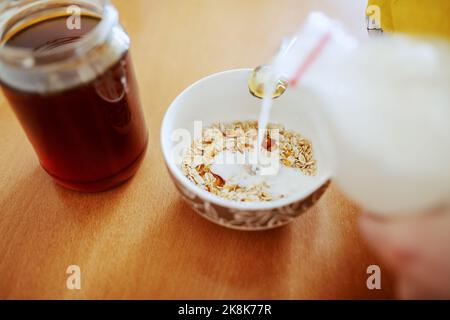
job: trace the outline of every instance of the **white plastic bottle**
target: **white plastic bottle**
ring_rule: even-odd
[[[314,91],[325,103],[317,111],[323,119],[323,131],[327,133],[330,151],[333,156],[335,181],[346,194],[365,208],[376,213],[405,213],[418,212],[450,204],[450,44],[436,40],[411,38],[404,36],[385,36],[359,43],[346,33],[340,25],[319,13],[313,13],[296,36],[289,41],[272,63],[272,69],[275,74],[291,80],[290,90],[301,90],[302,86]]]

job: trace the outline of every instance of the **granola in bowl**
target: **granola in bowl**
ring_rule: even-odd
[[[217,123],[203,130],[201,138],[193,141],[189,149],[185,152],[181,166],[183,173],[192,183],[209,192],[224,199],[242,202],[271,201],[287,197],[303,183],[308,183],[317,172],[317,165],[313,155],[312,143],[299,133],[289,130],[278,124],[270,124],[262,144],[261,155],[256,149],[258,133],[258,125],[256,121],[236,121],[231,123]],[[261,156],[268,158],[276,154],[280,167],[276,174],[264,176],[259,174],[256,162],[252,161],[257,153]]]

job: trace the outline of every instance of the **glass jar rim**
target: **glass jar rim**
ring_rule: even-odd
[[[36,51],[30,48],[6,46],[6,41],[2,41],[2,37],[4,37],[5,27],[11,19],[26,10],[32,11],[34,7],[39,8],[39,6],[47,6],[60,3],[59,7],[62,8],[72,5],[77,5],[76,1],[69,1],[47,0],[31,0],[26,3],[21,4],[25,6],[18,10],[12,10],[8,8],[8,4],[3,8],[0,7],[0,63],[5,63],[9,65],[24,68],[38,67],[40,65],[38,61],[46,61],[43,65],[53,64],[69,58],[66,57],[81,57],[93,48],[106,42],[109,35],[112,29],[118,22],[118,14],[110,0],[99,0],[100,3],[96,4],[91,1],[79,1],[78,4],[84,4],[100,10],[94,13],[99,15],[100,20],[98,24],[81,38],[77,41],[63,46],[52,49],[51,52],[45,51]],[[2,19],[2,14],[7,16]],[[19,18],[18,21],[24,20]],[[22,3],[13,4],[18,5]],[[55,59],[48,59],[53,57]]]

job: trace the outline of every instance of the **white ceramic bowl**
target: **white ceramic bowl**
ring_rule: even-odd
[[[317,173],[314,183],[307,189],[300,189],[291,196],[282,199],[269,202],[237,202],[220,198],[198,187],[186,178],[176,160],[176,154],[183,153],[183,148],[174,153],[175,147],[180,148],[179,141],[173,141],[172,134],[178,129],[186,129],[193,137],[194,121],[202,121],[204,128],[216,122],[227,122],[251,120],[257,120],[261,106],[261,101],[250,94],[248,88],[248,79],[252,69],[237,69],[214,74],[198,81],[183,91],[173,102],[168,109],[163,120],[161,130],[161,142],[163,154],[170,174],[177,188],[182,195],[195,210],[204,217],[214,222],[227,227],[244,230],[259,230],[268,229],[286,224],[316,203],[328,186],[331,175],[330,163],[327,158],[325,135],[320,132],[320,120],[314,109],[321,100],[307,89],[301,90],[288,90],[280,97],[274,100],[270,122],[283,124],[288,129],[297,131],[312,141],[314,156],[317,162]]]

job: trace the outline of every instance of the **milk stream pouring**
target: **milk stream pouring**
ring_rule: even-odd
[[[404,36],[385,36],[360,43],[344,31],[340,24],[319,13],[312,13],[295,37],[286,39],[282,48],[271,64],[271,80],[266,81],[265,86],[271,89],[275,79],[282,77],[290,80],[289,94],[295,94],[304,90],[312,91],[321,102],[312,107],[320,120],[319,124],[331,160],[334,165],[334,180],[347,195],[368,210],[379,214],[412,213],[449,205],[450,201],[450,44],[436,40],[411,38]],[[271,90],[265,90],[266,97],[263,103],[263,113],[260,118],[260,128],[269,120]],[[299,94],[298,105],[302,102]]]

